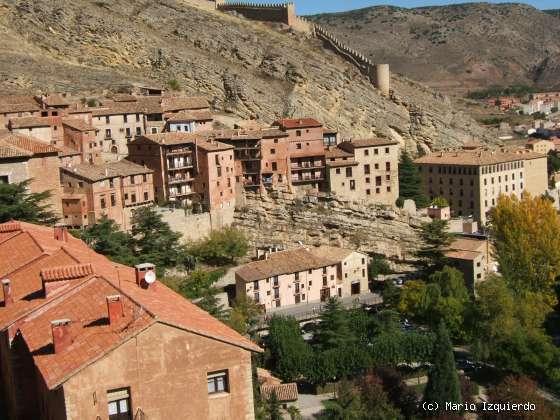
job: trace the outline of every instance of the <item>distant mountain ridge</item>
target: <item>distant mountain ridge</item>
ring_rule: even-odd
[[[338,13],[314,15],[308,18],[323,26],[350,45],[358,49],[375,62],[389,62],[394,70],[411,78],[448,91],[464,92],[483,88],[494,84],[503,85],[519,84],[534,85],[547,89],[560,88],[560,22],[558,18],[560,10],[541,11],[525,4],[509,3],[505,4],[467,3],[454,5],[416,8],[411,9],[388,6],[379,6]]]

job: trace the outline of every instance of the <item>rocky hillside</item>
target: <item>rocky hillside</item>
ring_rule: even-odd
[[[560,20],[552,13],[546,13],[527,5],[510,3],[504,4],[472,3],[466,4],[408,9],[382,6],[362,9],[344,13],[318,15],[311,18],[326,27],[342,39],[360,49],[376,62],[389,62],[395,70],[411,78],[448,91],[462,91],[486,87],[493,84],[506,85],[517,83],[531,85],[535,84],[543,88],[560,87]]]
[[[282,26],[252,22],[239,17],[214,11],[209,0],[195,0],[73,0],[0,0],[0,94],[48,91],[64,91],[83,96],[112,88],[121,83],[132,81],[166,82],[176,78],[185,92],[205,94],[212,98],[214,108],[243,117],[257,117],[269,122],[278,117],[314,115],[348,137],[365,136],[375,132],[396,138],[412,150],[446,147],[474,138],[491,142],[493,138],[468,117],[455,109],[447,98],[403,77],[393,77],[394,99],[385,98],[351,65],[324,49],[320,41]]]

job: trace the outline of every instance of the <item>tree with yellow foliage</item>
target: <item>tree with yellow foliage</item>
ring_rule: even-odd
[[[544,302],[548,308],[542,308],[549,311],[556,303],[556,296],[554,290],[554,286],[560,273],[560,219],[551,201],[538,197],[533,197],[525,192],[522,197],[500,195],[496,206],[491,213],[491,231],[500,271],[514,294],[539,304]]]

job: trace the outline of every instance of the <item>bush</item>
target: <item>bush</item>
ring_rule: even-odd
[[[221,230],[211,232],[205,239],[194,244],[189,249],[190,253],[199,259],[205,262],[220,265],[224,265],[235,262],[236,259],[245,256],[249,248],[248,241],[244,234],[240,231],[232,227],[227,227]]]
[[[181,86],[178,80],[176,79],[172,79],[168,81],[168,85],[171,90],[178,91],[181,89]]]

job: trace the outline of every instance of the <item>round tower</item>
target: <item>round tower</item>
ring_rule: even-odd
[[[389,96],[390,92],[390,71],[389,64],[376,64],[376,86],[381,92],[384,96]]]

